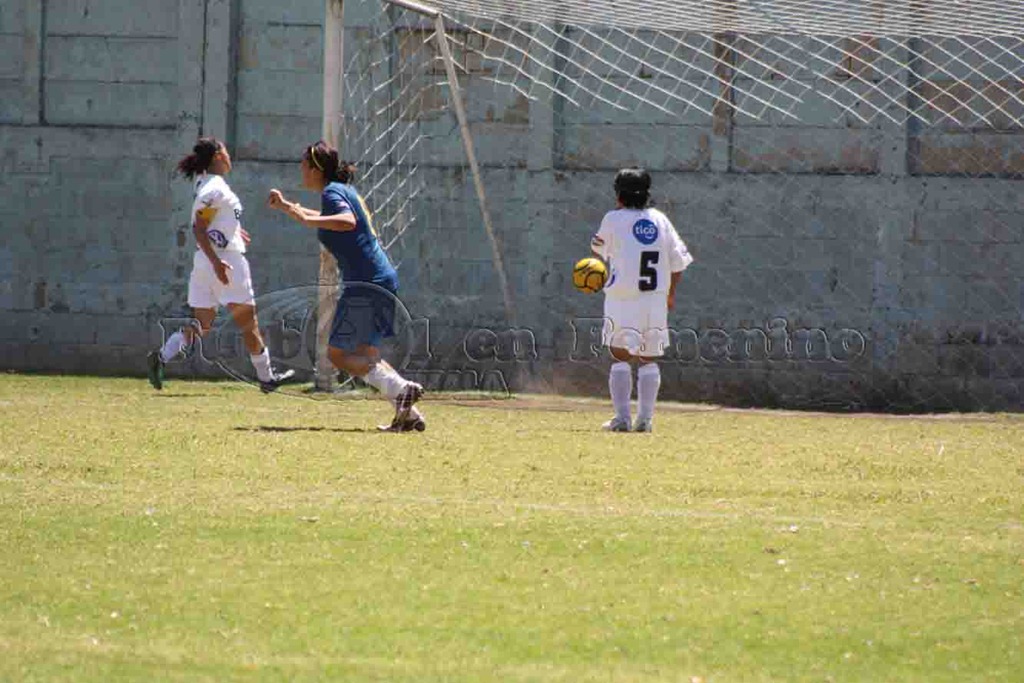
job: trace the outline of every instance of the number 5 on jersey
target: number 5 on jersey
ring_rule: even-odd
[[[655,291],[658,287],[658,272],[655,266],[659,263],[660,251],[644,251],[640,253],[639,280],[639,290],[643,292]]]

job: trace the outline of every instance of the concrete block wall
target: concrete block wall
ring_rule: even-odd
[[[529,344],[510,331],[456,126],[447,111],[440,69],[425,96],[422,129],[432,134],[420,152],[429,181],[417,205],[418,221],[398,246],[404,300],[414,317],[429,321],[431,353],[414,355],[411,371],[501,372],[512,388],[603,393],[608,361],[589,353],[601,299],[572,292],[568,274],[610,202],[615,169],[639,161],[654,171],[656,201],[674,220],[699,262],[684,276],[663,387],[666,397],[744,404],[909,409],[1020,409],[1024,367],[1021,130],[970,131],[948,125],[898,127],[795,101],[800,124],[770,113],[758,119],[738,114],[723,127],[695,108],[679,118],[651,108],[641,116],[597,107],[556,106],[550,98],[500,90],[458,52],[471,76],[464,82],[472,128],[517,305],[517,326],[529,333]],[[304,0],[141,0],[130,5],[96,0],[4,0],[0,13],[0,368],[140,374],[145,351],[160,339],[159,320],[182,314],[194,247],[188,225],[189,185],[173,175],[173,166],[201,133],[225,138],[236,158],[231,182],[245,206],[255,287],[260,297],[316,282],[316,237],[263,207],[267,189],[277,186],[311,206],[317,199],[300,191],[296,158],[321,133],[323,4]],[[347,60],[369,33],[370,16],[346,9]],[[859,87],[851,81],[834,96],[841,102]],[[763,95],[751,81],[739,98]]]
[[[141,0],[129,4],[92,0],[5,0],[0,6],[0,312],[0,368],[107,373],[142,373],[145,352],[161,339],[160,319],[180,316],[186,311],[187,283],[195,249],[188,218],[191,189],[173,170],[200,134],[226,139],[237,160],[230,181],[245,206],[245,224],[254,237],[251,260],[258,291],[316,280],[316,240],[284,228],[263,205],[268,187],[296,187],[296,169],[279,161],[319,134],[320,60],[294,58],[294,42],[252,49],[243,29],[257,36],[267,24],[286,34],[294,17],[304,11],[307,53],[319,55],[322,7],[309,11],[309,3],[234,2],[230,0]],[[252,128],[250,116],[272,115],[281,98],[275,93],[252,92],[247,80],[264,56],[274,69],[303,71],[313,88],[307,99],[314,102],[306,129],[282,125],[293,137]]]

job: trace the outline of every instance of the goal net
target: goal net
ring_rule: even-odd
[[[410,370],[497,368],[514,388],[598,392],[606,379],[593,319],[601,317],[601,299],[571,289],[571,264],[588,253],[589,236],[614,204],[611,182],[618,168],[640,165],[652,172],[655,204],[673,220],[697,261],[682,279],[663,371],[664,396],[754,405],[904,409],[1019,408],[1024,370],[1024,243],[1024,10],[1019,4],[982,0],[684,0],[640,2],[599,0],[436,0],[426,7],[407,1],[345,0],[342,156],[360,162],[359,186],[375,215],[377,231],[399,269],[404,303],[429,323],[429,341]]]

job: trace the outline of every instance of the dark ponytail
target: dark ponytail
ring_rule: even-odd
[[[213,158],[223,145],[216,137],[203,137],[198,139],[193,148],[192,153],[182,159],[177,165],[177,171],[190,180],[196,176],[208,170],[212,162]]]
[[[355,178],[356,167],[354,163],[339,159],[338,151],[322,140],[321,140],[306,149],[302,158],[313,167],[321,171],[327,182],[339,182],[345,184],[351,184]]]

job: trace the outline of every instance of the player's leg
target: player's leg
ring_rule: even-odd
[[[605,324],[603,330],[603,341],[610,351],[613,361],[609,370],[608,388],[615,414],[612,420],[605,423],[602,428],[608,431],[627,432],[632,430],[631,397],[633,388],[632,363],[639,348],[639,334],[634,328],[632,301],[628,300],[605,299]]]
[[[193,310],[193,316],[199,327],[198,331],[191,325],[176,331],[167,338],[162,347],[149,353],[147,357],[147,365],[149,381],[154,388],[161,389],[164,381],[164,366],[192,344],[197,334],[204,335],[211,327],[216,315],[217,297],[214,285],[216,278],[206,256],[200,252],[197,252],[189,279],[188,304]]]
[[[353,349],[341,348],[352,343],[340,337],[333,337],[328,352],[329,359],[335,367],[353,376],[359,377],[375,389],[395,407],[396,412],[391,424],[383,429],[390,431],[424,431],[426,422],[414,405],[424,393],[421,386],[404,378],[386,361],[381,358],[377,347],[366,344],[359,344]]]
[[[627,348],[612,346],[610,351],[613,358],[613,362],[610,368],[608,381],[609,391],[615,414],[613,418],[601,427],[607,431],[626,432],[631,430],[632,423],[631,412],[632,377],[632,355]]]
[[[372,303],[359,284],[348,284],[344,289],[336,304],[329,340],[328,358],[336,368],[352,376],[363,378],[368,374],[372,366],[379,361],[380,355],[375,345],[370,344],[373,320]]]
[[[386,387],[388,391],[385,395],[395,408],[395,414],[389,429],[400,431],[415,429],[421,431],[425,428],[425,422],[415,406],[424,393],[422,386],[403,377],[386,361],[377,352],[375,361],[365,377],[366,381],[376,387]],[[395,336],[394,323],[397,300],[397,281],[392,281],[388,287],[372,286],[366,288],[367,297],[370,301],[369,309],[371,314],[365,322],[366,333],[360,336],[375,350],[385,338]],[[391,394],[397,386],[398,394]]]
[[[206,307],[202,308],[193,308],[192,314],[196,324],[183,329],[186,342],[186,348],[192,344],[197,337],[203,338],[210,332],[217,313],[216,307]]]
[[[641,432],[653,432],[653,417],[661,382],[660,368],[655,358],[641,358],[637,374],[637,386],[638,404],[637,419],[634,425],[634,431]]]
[[[340,349],[331,348],[330,351],[348,373],[359,377],[376,390],[395,407],[395,415],[391,424],[384,429],[391,431],[408,431],[414,429],[418,431],[425,429],[425,421],[415,405],[424,392],[421,386],[404,378],[385,360],[381,358],[378,347],[368,344],[361,344],[352,352],[346,353]]]
[[[219,302],[228,308],[235,323],[241,332],[261,389],[265,394],[274,391],[285,381],[294,375],[293,369],[278,374],[272,367],[270,355],[259,330],[250,267],[245,255],[237,252],[227,252],[221,257],[230,264],[229,281],[226,285],[217,280],[215,284],[215,288]]]
[[[191,325],[187,327],[178,329],[167,338],[157,353],[161,362],[166,363],[170,361],[176,357],[190,345],[194,336],[194,331]]]
[[[285,381],[294,375],[294,371],[290,370],[280,373],[274,371],[269,352],[260,333],[255,305],[231,303],[227,305],[232,317],[243,336],[243,340],[258,378],[261,390],[265,393],[273,392]]]
[[[250,355],[258,355],[266,350],[258,325],[258,321],[255,306],[247,304],[228,304],[228,308],[236,325],[242,334],[244,344]]]
[[[363,352],[358,352],[353,348],[342,348],[332,342],[328,349],[328,357],[332,364],[335,368],[355,377],[364,377],[371,366],[371,359]]]
[[[152,386],[157,389],[162,389],[165,378],[165,365],[191,346],[197,336],[204,336],[209,330],[216,315],[216,309],[210,308],[195,308],[192,313],[193,317],[192,323],[172,333],[160,348],[149,353],[147,357],[148,378]]]
[[[653,432],[653,418],[661,381],[660,368],[657,361],[663,355],[665,346],[669,343],[669,333],[667,323],[667,305],[661,296],[651,300],[646,308],[647,317],[646,326],[642,333],[642,346],[640,358],[640,365],[637,372],[637,389],[638,405],[637,418],[634,424],[634,432]]]
[[[423,395],[423,387],[417,383],[408,380],[401,376],[386,360],[380,359],[372,367],[365,378],[367,382],[381,390],[382,394],[391,402],[395,409],[395,414],[391,424],[384,429],[391,431],[408,431],[414,429],[418,431],[424,431],[426,424],[424,418],[415,405]],[[398,387],[397,393],[393,390]]]
[[[335,366],[351,375],[359,377],[375,388],[395,406],[396,412],[392,424],[396,431],[404,431],[406,424],[417,422],[418,412],[414,413],[414,406],[423,393],[421,386],[404,378],[389,364],[380,357],[379,345],[383,337],[393,335],[392,324],[394,304],[393,295],[373,285],[350,285],[339,299],[332,325],[330,340],[329,357]]]

